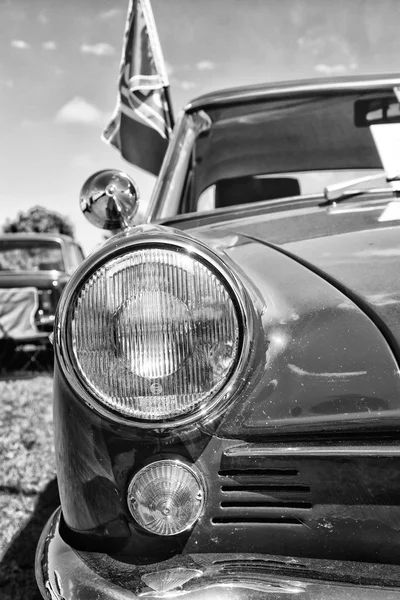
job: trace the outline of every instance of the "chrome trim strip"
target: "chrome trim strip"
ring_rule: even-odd
[[[266,447],[254,446],[237,446],[226,449],[223,453],[224,456],[231,457],[240,457],[247,458],[257,457],[292,456],[296,458],[304,456],[323,457],[374,456],[400,456],[400,446],[386,446],[382,445],[376,446],[364,446],[360,445],[354,446],[350,445],[346,446],[333,446],[329,447],[321,445],[319,446],[272,446]]]
[[[144,219],[146,223],[166,218],[179,212],[179,204],[185,182],[193,147],[197,136],[211,126],[211,121],[207,114],[199,112],[195,115],[188,115],[181,111],[174,132],[167,149],[160,172],[157,178]]]
[[[392,75],[370,77],[350,78],[332,78],[278,82],[256,86],[249,86],[222,90],[201,96],[190,102],[184,109],[186,113],[215,106],[255,101],[282,96],[308,94],[312,93],[341,92],[376,91],[383,88],[389,89],[400,84],[400,75],[397,73]]]
[[[200,420],[204,423],[215,419],[232,399],[239,394],[246,383],[246,379],[243,375],[251,358],[254,338],[255,309],[244,286],[229,265],[202,242],[193,238],[186,233],[159,225],[144,225],[125,231],[111,239],[101,248],[84,261],[68,282],[60,299],[55,328],[58,334],[55,339],[55,348],[62,370],[67,373],[66,378],[74,391],[89,407],[106,418],[125,424],[129,424],[140,428],[161,430],[186,426]],[[212,268],[225,281],[232,292],[238,308],[238,317],[243,333],[242,347],[236,366],[229,379],[210,401],[193,412],[179,418],[166,422],[158,421],[146,422],[127,417],[113,412],[103,405],[85,385],[75,368],[68,338],[72,309],[76,295],[93,272],[108,261],[128,251],[134,250],[136,246],[144,247],[153,245],[180,248],[193,257],[197,257]]]

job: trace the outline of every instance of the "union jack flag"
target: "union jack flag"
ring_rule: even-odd
[[[149,0],[131,0],[130,2],[124,39],[119,79],[119,94],[115,111],[111,121],[103,133],[103,139],[118,149],[123,157],[131,163],[155,174],[159,171],[168,143],[173,124],[172,110],[169,99],[168,79],[152,11]]]

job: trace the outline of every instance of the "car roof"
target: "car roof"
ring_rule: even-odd
[[[75,242],[72,238],[68,236],[63,234],[53,233],[47,233],[25,232],[21,232],[19,233],[4,233],[0,234],[0,240],[31,240],[31,239],[39,241],[54,241]]]
[[[246,103],[278,96],[318,94],[327,94],[337,91],[375,91],[382,90],[400,85],[400,73],[395,74],[360,76],[348,76],[291,81],[244,86],[217,91],[200,96],[189,103],[185,108],[185,112],[191,112],[197,110],[225,105]]]

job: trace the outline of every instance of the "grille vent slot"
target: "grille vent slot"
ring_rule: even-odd
[[[299,475],[299,471],[296,469],[262,469],[258,468],[256,469],[224,469],[219,471],[218,474],[221,476],[226,476],[230,477],[235,476],[261,476],[284,477],[295,477]]]
[[[285,517],[277,518],[257,516],[256,515],[251,517],[236,517],[232,516],[220,517],[214,517],[212,522],[216,524],[270,524],[277,525],[281,524],[298,525],[302,525],[303,523],[301,519],[290,517]]]
[[[240,572],[247,570],[258,571],[265,572],[266,567],[278,568],[277,567],[283,568],[288,567],[291,569],[306,569],[308,566],[296,560],[296,562],[290,561],[284,561],[269,559],[232,560],[214,560],[212,564],[223,570],[231,572],[236,570]]]
[[[221,468],[218,473],[220,482],[220,498],[218,514],[213,515],[212,522],[217,525],[237,524],[258,524],[279,526],[280,525],[302,526],[306,513],[312,509],[310,486],[303,479],[298,469],[288,468],[255,467],[246,461],[245,467],[240,468],[241,465],[230,464],[228,468]]]
[[[247,485],[242,485],[232,486],[225,485],[221,486],[221,491],[226,492],[237,492],[241,491],[246,492],[254,492],[261,493],[270,491],[271,492],[294,492],[303,493],[301,492],[309,493],[310,491],[309,486],[297,485],[284,485],[264,484],[250,483]]]
[[[308,509],[312,508],[312,504],[310,502],[294,501],[277,501],[259,501],[251,502],[251,507],[268,507],[291,508],[303,508]],[[226,508],[233,507],[244,507],[249,506],[249,503],[244,501],[235,501],[231,502],[227,501],[220,502],[221,507]]]

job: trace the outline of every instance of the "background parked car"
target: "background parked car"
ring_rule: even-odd
[[[62,235],[28,233],[26,234],[6,234],[0,235],[0,290],[15,288],[35,288],[38,293],[38,306],[34,318],[34,323],[39,332],[52,332],[55,312],[62,291],[70,276],[83,260],[84,256],[80,245],[70,238]],[[0,324],[2,315],[0,310]]]
[[[61,294],[70,276],[84,259],[81,247],[69,237],[57,234],[17,233],[0,235],[0,368],[5,371],[14,364],[14,353],[17,348],[28,349],[27,343],[46,348],[49,342],[49,335],[53,330],[56,309]]]

